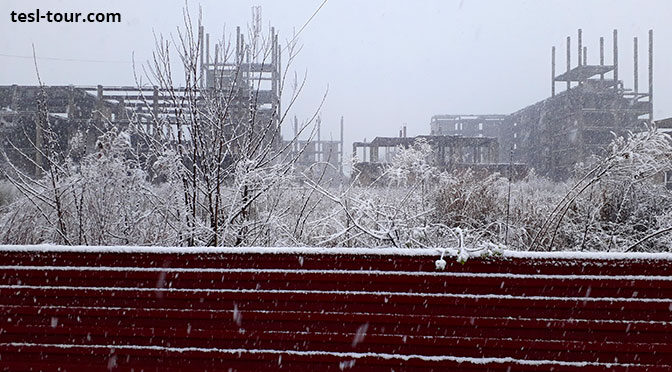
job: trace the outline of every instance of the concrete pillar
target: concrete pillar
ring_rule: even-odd
[[[599,45],[600,61],[600,65],[603,66],[604,64],[604,37],[600,37]],[[604,74],[600,74],[600,79],[603,80],[604,80]]]
[[[581,66],[583,62],[582,53],[583,50],[582,45],[582,30],[580,29],[578,29],[578,39],[577,43],[578,53],[578,66]]]
[[[321,118],[319,115],[317,118],[317,134],[316,151],[317,161],[319,162],[323,160],[322,152],[321,131]]]
[[[569,36],[567,36],[566,41],[566,72],[569,72],[571,68],[571,49],[570,51],[571,45],[571,40]],[[566,84],[568,91],[571,87],[571,84],[568,80]]]
[[[555,46],[552,47],[551,60],[551,96],[555,96],[555,50]]]
[[[339,173],[343,173],[344,148],[344,120],[343,116],[341,116],[340,127],[340,137],[339,158]]]
[[[377,163],[379,160],[378,154],[379,150],[378,146],[371,146],[370,149],[370,161],[373,163]]]
[[[634,85],[633,87],[636,94],[639,91],[638,88],[638,38],[634,36],[633,43],[633,59],[634,57],[633,66],[633,73]]]
[[[618,33],[616,29],[614,29],[613,32],[613,60],[614,72],[615,88],[618,89],[618,52],[617,33]]]
[[[14,84],[13,86],[12,84],[12,92],[10,108],[14,111],[18,111],[19,109],[19,89],[18,85]]]
[[[367,161],[367,146],[363,146],[362,148],[363,150],[363,154],[362,161],[365,162]],[[363,141],[366,145],[367,142],[366,138],[365,137]]]
[[[649,40],[648,71],[649,94],[650,108],[650,121],[653,122],[653,30],[649,30]]]
[[[205,88],[205,84],[204,55],[204,27],[201,25],[199,25],[198,30],[199,30],[198,35],[198,43],[200,62],[199,70],[200,74],[200,88],[203,89]]]
[[[159,119],[158,114],[159,116],[159,90],[157,86],[153,86],[153,90],[152,111],[154,123],[153,124],[153,134],[157,139],[159,136]]]
[[[66,111],[68,120],[74,120],[76,115],[75,113],[76,109],[74,97],[74,87],[75,86],[71,85],[68,88],[67,92],[68,100],[67,107]]]

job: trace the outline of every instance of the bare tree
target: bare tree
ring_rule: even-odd
[[[216,44],[213,63],[209,63],[209,53],[204,50],[204,37],[199,18],[197,28],[185,8],[183,29],[170,39],[158,37],[153,58],[143,70],[143,77],[167,95],[170,109],[162,111],[152,110],[153,104],[145,99],[151,123],[143,122],[147,117],[137,117],[132,129],[141,139],[146,152],[146,161],[159,173],[162,166],[167,180],[181,196],[171,196],[180,203],[172,212],[179,223],[174,226],[179,236],[177,244],[194,245],[241,245],[254,243],[265,229],[260,214],[270,214],[269,205],[258,203],[265,194],[291,180],[295,164],[303,149],[296,150],[297,137],[282,142],[281,129],[288,112],[297,100],[306,81],[305,75],[300,83],[295,79],[285,107],[282,111],[280,99],[285,91],[288,72],[299,50],[295,37],[282,49],[274,30],[263,31],[260,14],[256,12],[246,36],[237,31],[234,43],[223,40]],[[184,87],[179,88],[173,69],[172,57],[176,55],[183,72]],[[296,135],[303,133],[314,121],[319,108]],[[281,58],[287,61],[283,70],[280,65]],[[263,86],[269,83],[273,85],[270,91]],[[204,53],[208,54],[206,63],[202,64]]]

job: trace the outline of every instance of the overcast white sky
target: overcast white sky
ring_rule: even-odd
[[[588,46],[589,63],[598,64],[598,38],[605,35],[607,64],[611,62],[611,32],[619,28],[620,74],[627,88],[632,88],[632,37],[640,38],[640,87],[647,87],[647,30],[655,29],[654,117],[659,118],[672,116],[672,24],[672,0],[612,0],[511,1],[441,0],[434,1],[352,0],[330,0],[301,34],[302,52],[294,66],[299,72],[308,71],[308,85],[294,112],[304,120],[318,104],[327,85],[330,91],[322,113],[324,126],[323,137],[338,137],[338,119],[344,114],[346,125],[346,150],[353,140],[396,135],[403,124],[407,122],[409,135],[428,133],[431,115],[443,113],[510,113],[550,95],[550,48],[557,45],[558,70],[564,70],[565,36],[572,36],[572,65],[576,64],[576,29],[583,28],[584,45]],[[153,32],[167,34],[173,32],[182,22],[183,0],[140,1],[136,0],[100,1],[83,0],[51,1],[3,0],[0,6],[0,85],[36,83],[32,60],[9,56],[30,56],[33,42],[40,57],[109,62],[39,60],[41,74],[45,84],[106,85],[134,85],[130,61],[133,51],[137,62],[147,60],[154,45]],[[201,3],[205,27],[213,33],[249,23],[252,5],[262,5],[264,22],[274,24],[284,41],[291,36],[291,30],[302,26],[324,0],[261,1],[204,0],[188,2],[194,10]],[[119,24],[11,23],[10,11],[31,11],[37,8],[42,11],[121,12],[123,22]]]

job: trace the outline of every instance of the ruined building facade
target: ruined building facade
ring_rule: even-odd
[[[125,128],[132,124],[151,136],[162,132],[171,137],[185,117],[213,102],[227,100],[228,106],[227,124],[244,123],[280,151],[299,151],[300,147],[282,139],[280,126],[282,118],[281,93],[282,50],[276,31],[272,28],[269,49],[260,62],[252,56],[251,48],[238,26],[231,54],[220,49],[220,45],[216,43],[211,57],[210,36],[199,26],[200,53],[198,86],[183,87],[131,86],[0,86],[0,146],[12,163],[28,173],[36,172],[43,160],[41,148],[45,142],[43,120],[47,119],[60,150],[74,149],[75,142],[82,142],[69,154],[75,160],[85,154],[96,150],[96,139],[110,127]],[[341,141],[323,141],[315,146],[314,157],[305,156],[299,159],[307,164],[324,159],[324,154],[334,152],[329,161],[342,161],[343,148],[341,132]],[[47,112],[47,117],[39,121],[39,112]],[[40,98],[44,104],[39,111]],[[8,166],[1,161],[0,166]]]
[[[503,174],[510,174],[517,179],[525,174],[525,165],[504,163],[499,161],[499,144],[497,139],[493,137],[466,137],[459,135],[436,135],[409,137],[402,136],[398,137],[376,137],[371,142],[353,142],[353,155],[357,161],[354,165],[353,179],[357,179],[361,184],[370,184],[383,175],[386,164],[390,163],[399,149],[412,147],[420,141],[424,141],[432,148],[431,159],[427,159],[429,163],[443,170],[464,170],[468,169],[484,174],[496,172]]]
[[[605,64],[604,39],[600,37],[599,64],[588,64],[587,48],[582,45],[582,31],[578,30],[577,62],[572,68],[571,39],[567,36],[566,57],[566,69],[564,73],[556,74],[555,46],[551,51],[551,96],[541,101],[507,115],[437,115],[431,119],[431,135],[491,136],[499,140],[500,160],[526,164],[540,174],[556,180],[563,180],[570,176],[576,163],[581,162],[591,155],[600,155],[615,136],[623,136],[629,131],[640,131],[653,121],[653,30],[648,33],[648,87],[643,90],[639,87],[638,38],[633,38],[634,75],[634,86],[627,89],[619,78],[618,48],[617,31],[613,31],[613,63]],[[564,91],[556,93],[557,84],[566,86]]]

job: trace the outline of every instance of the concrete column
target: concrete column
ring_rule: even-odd
[[[613,60],[614,72],[615,88],[618,89],[618,55],[617,30],[613,29]]]
[[[650,121],[653,122],[653,30],[649,30],[649,48],[648,65],[649,63],[648,70],[649,74],[648,78],[649,88],[650,114]]]
[[[12,90],[11,103],[10,108],[14,111],[18,111],[19,109],[19,89],[18,85],[14,84],[13,86],[12,84]]]
[[[74,120],[76,115],[75,114],[76,109],[74,95],[74,86],[70,85],[68,88],[67,94],[68,98],[67,109],[66,108],[67,116],[68,120]]]
[[[634,36],[633,43],[633,57],[634,59],[633,63],[633,67],[634,91],[636,94],[639,90],[638,89],[638,38]]]
[[[344,148],[344,120],[343,116],[341,116],[340,129],[340,137],[339,158],[339,173],[343,173]]]
[[[569,36],[567,36],[566,41],[566,72],[569,72],[571,68],[571,49],[570,51],[571,45],[571,40]],[[571,89],[571,84],[568,80],[566,84],[567,90]]]
[[[604,64],[604,37],[600,37],[599,45],[600,61],[600,65],[603,66]],[[604,74],[600,74],[600,79],[603,80],[604,80]]]
[[[555,46],[552,47],[551,60],[551,96],[555,96],[555,50]]]
[[[379,161],[378,152],[379,149],[378,146],[371,146],[370,149],[370,160],[372,163],[376,163]]]

